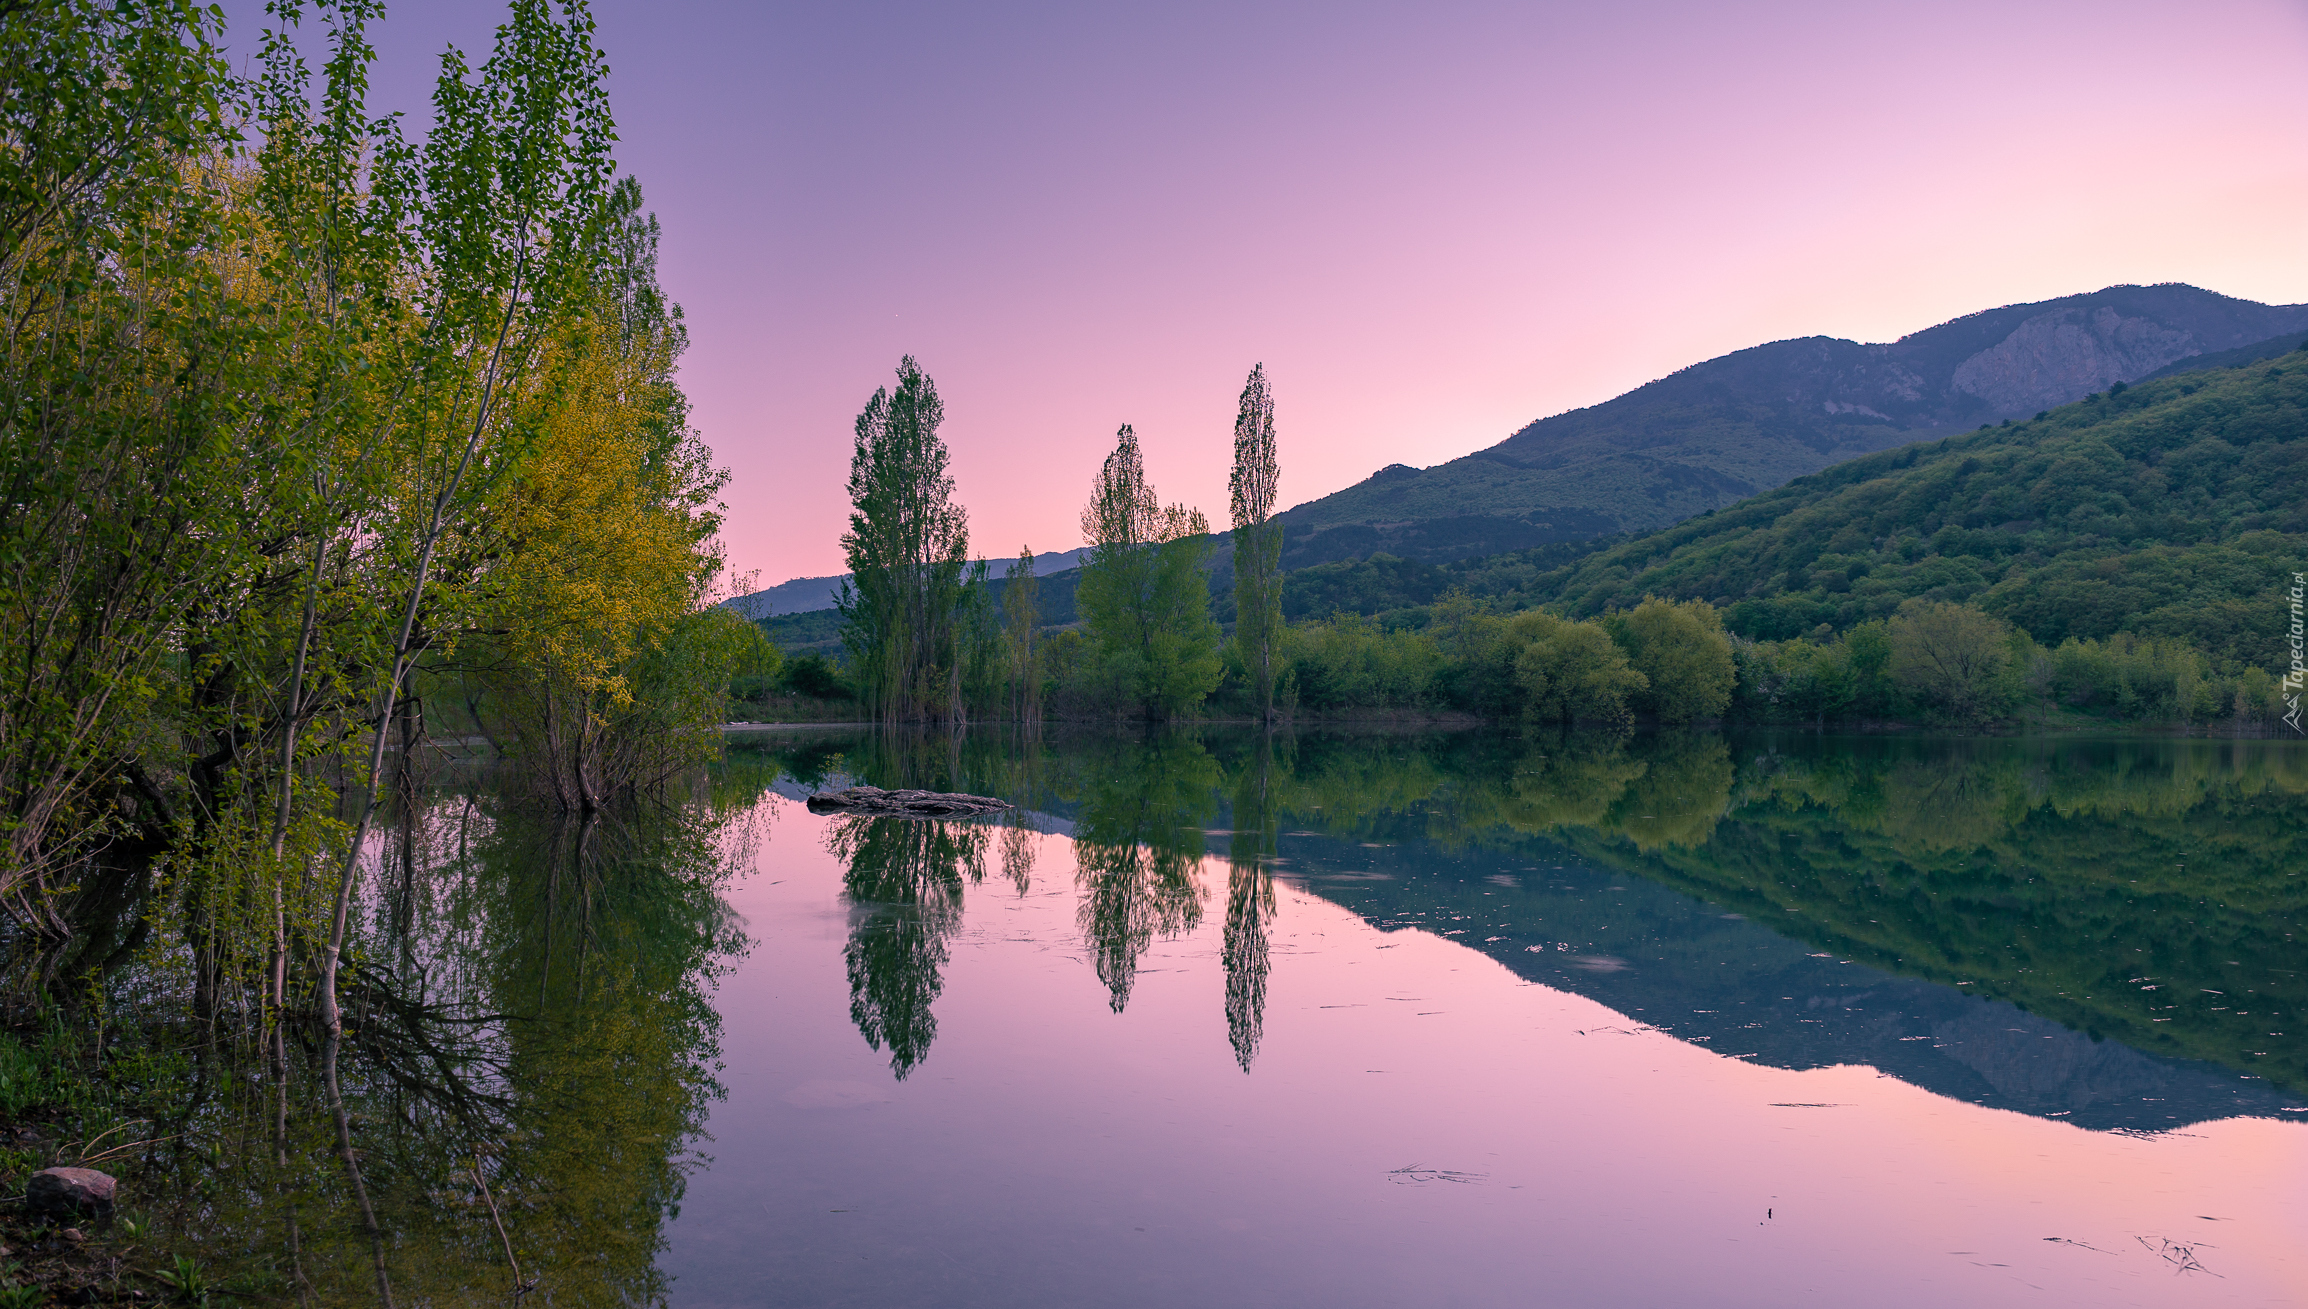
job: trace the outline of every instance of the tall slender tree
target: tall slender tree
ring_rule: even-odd
[[[1201,512],[1180,504],[1161,506],[1145,477],[1140,446],[1131,425],[1119,428],[1116,448],[1104,462],[1080,521],[1092,554],[1083,566],[1077,601],[1100,668],[1118,702],[1148,718],[1163,719],[1194,708],[1216,684],[1221,671],[1218,628],[1209,615],[1208,580],[1203,568],[1209,552],[1208,523]]]
[[[1262,720],[1274,716],[1276,645],[1282,622],[1280,558],[1283,544],[1281,526],[1273,520],[1279,479],[1272,394],[1261,362],[1252,369],[1240,398],[1234,437],[1234,459],[1230,482],[1234,560],[1237,647],[1252,680]]]
[[[910,355],[899,365],[896,391],[878,388],[856,421],[853,463],[848,489],[854,506],[843,541],[851,576],[836,598],[860,693],[870,709],[884,724],[958,711],[957,614],[963,595],[968,544],[966,511],[956,503],[946,447],[936,432],[944,414],[933,383]]]

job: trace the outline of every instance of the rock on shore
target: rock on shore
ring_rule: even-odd
[[[100,1171],[71,1167],[55,1167],[34,1174],[27,1185],[26,1200],[29,1208],[35,1213],[56,1217],[96,1216],[109,1218],[113,1209],[116,1186],[114,1178]]]

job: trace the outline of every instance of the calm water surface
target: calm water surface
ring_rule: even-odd
[[[365,865],[341,1048],[293,1025],[262,1048],[182,1009],[185,966],[132,888],[84,888],[63,974],[102,980],[122,1149],[106,1152],[139,1236],[252,1302],[403,1306],[1651,1306],[2296,1306],[2308,1304],[2308,959],[2308,748],[2289,742],[1848,740],[1807,736],[1225,733],[892,741],[824,732],[747,735],[687,790],[579,822],[553,816],[503,772],[445,766],[395,806]],[[1002,794],[1022,807],[1000,820],[954,824],[812,816],[801,798],[850,779]]]
[[[1875,741],[1725,737],[1233,736],[903,744],[820,735],[739,742],[730,767],[765,782],[745,866],[720,891],[746,943],[712,985],[722,1090],[655,1265],[673,1305],[2295,1305],[2308,1303],[2308,1046],[2300,1017],[2308,754],[2284,743]],[[848,779],[1000,792],[1029,806],[1010,822],[943,824],[812,816],[797,799]]]

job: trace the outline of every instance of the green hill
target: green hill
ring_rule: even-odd
[[[1614,532],[1661,528],[1848,459],[2008,418],[2018,419],[2221,352],[2258,348],[2282,334],[2308,333],[2308,306],[2268,306],[2181,285],[2115,287],[2086,295],[1984,311],[1881,345],[1818,337],[1767,344],[1704,362],[1601,404],[1534,422],[1492,448],[1424,470],[1394,464],[1353,487],[1289,510],[1283,521],[1308,539],[1308,564],[1376,551],[1432,562]],[[1360,550],[1338,549],[1350,536],[1363,541]]]
[[[1539,549],[1439,566],[1375,559],[1309,569],[1288,579],[1293,589],[1337,598],[1331,608],[1378,614],[1423,604],[1448,587],[1461,587],[1499,610],[1551,605],[1581,617],[1632,606],[1648,594],[1716,603],[1733,631],[1759,639],[1781,639],[1888,616],[1912,598],[1973,603],[2016,624],[2044,643],[2117,634],[2178,636],[2224,660],[2269,664],[2290,617],[2284,593],[2294,569],[2308,568],[2308,350],[2239,368],[2202,370],[2097,395],[2034,419],[1862,457],[1656,533],[1609,543],[1567,562]]]

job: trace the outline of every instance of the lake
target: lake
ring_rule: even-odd
[[[725,762],[670,801],[586,825],[551,821],[477,772],[445,768],[373,850],[358,1018],[344,1057],[345,1136],[319,1106],[320,1051],[308,1043],[263,1069],[218,1063],[207,1153],[146,1164],[157,1224],[325,1303],[373,1301],[380,1263],[401,1304],[504,1299],[515,1259],[547,1304],[750,1305],[2272,1305],[2308,1303],[2308,981],[2297,937],[2308,902],[2308,748],[2282,741],[1840,738],[1809,734],[1211,731],[900,739],[824,730],[733,735]],[[802,799],[851,780],[1000,794],[1020,807],[996,819],[949,823],[811,815]],[[351,1143],[375,1220],[360,1217],[336,1139]]]

